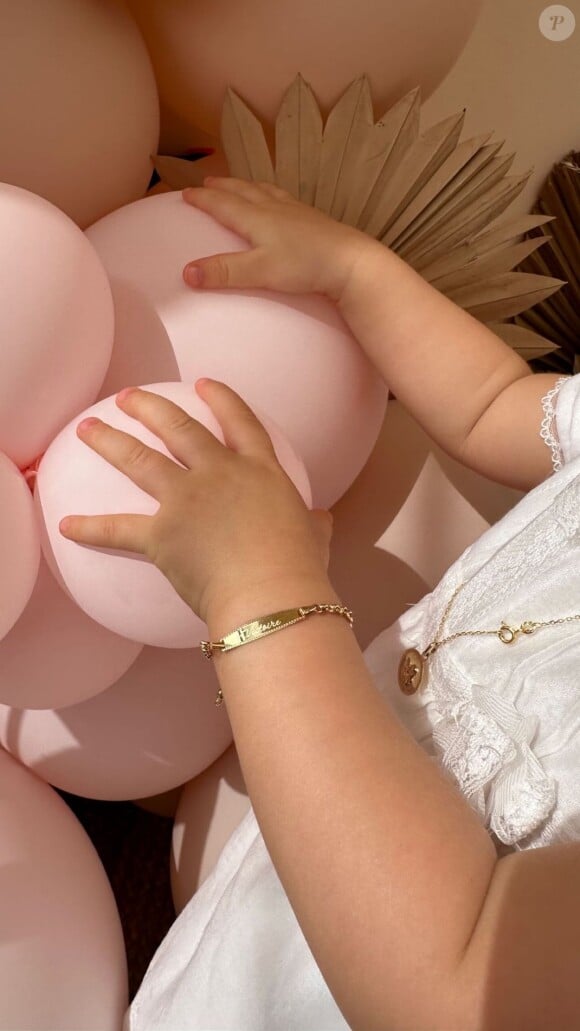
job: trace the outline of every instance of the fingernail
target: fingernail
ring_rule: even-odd
[[[184,277],[186,281],[190,286],[197,287],[201,286],[203,281],[203,273],[201,267],[194,265],[187,265],[184,270]]]
[[[100,422],[100,420],[94,417],[90,417],[83,420],[78,424],[77,429],[83,432],[87,430]]]
[[[69,517],[65,517],[59,521],[59,530],[65,533],[69,530],[72,524],[72,519]]]
[[[124,401],[128,395],[135,391],[137,388],[130,387],[126,387],[121,390],[117,395],[116,400],[119,401]]]
[[[191,187],[187,187],[182,190],[182,194],[183,198],[187,200],[189,198],[193,197],[195,190]]]
[[[208,382],[211,382],[211,379],[207,377],[204,377],[200,378],[195,381],[195,385],[196,387],[200,385],[201,384],[202,385]]]

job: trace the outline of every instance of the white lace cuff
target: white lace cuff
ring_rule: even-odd
[[[541,425],[540,436],[551,450],[552,456],[552,461],[554,472],[558,471],[562,468],[563,460],[563,453],[558,435],[555,414],[557,396],[561,387],[570,377],[564,376],[557,380],[554,386],[541,400],[543,410],[545,414]]]

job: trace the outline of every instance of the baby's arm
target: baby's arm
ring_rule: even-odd
[[[558,380],[557,374],[533,374],[525,361],[491,331],[440,293],[388,248],[360,232],[298,202],[274,186],[231,179],[211,179],[205,188],[184,191],[185,200],[209,213],[253,244],[248,252],[220,255],[193,262],[189,267],[198,279],[191,279],[185,270],[186,281],[202,287],[261,287],[291,292],[322,292],[335,301],[358,342],[394,394],[435,442],[458,461],[491,479],[522,490],[532,489],[552,472],[551,453],[540,436],[542,417],[541,399]]]
[[[360,255],[338,304],[351,330],[398,400],[403,404],[436,443],[464,465],[496,481],[526,491],[543,481],[552,471],[551,453],[541,437],[542,399],[560,377],[553,373],[533,375],[527,363],[494,333],[431,286],[419,274],[384,246],[372,241]]]

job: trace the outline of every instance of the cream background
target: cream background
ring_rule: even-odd
[[[362,649],[406,608],[433,587],[451,562],[480,534],[515,504],[521,495],[462,468],[436,448],[398,402],[390,401],[381,435],[366,467],[343,498],[332,508],[335,520],[330,573],[336,589],[355,614],[355,631]],[[452,71],[423,107],[423,126],[428,126],[465,106],[468,110],[463,138],[495,129],[494,139],[506,139],[505,153],[516,151],[513,174],[535,168],[524,192],[511,208],[514,213],[528,211],[551,165],[574,147],[579,148],[577,97],[580,93],[580,11],[577,4],[568,3],[577,18],[577,29],[569,40],[555,44],[542,36],[537,22],[546,4],[525,0],[487,0],[472,36]],[[189,785],[182,795],[174,840],[174,882],[179,909],[210,871],[227,839],[249,806],[232,746],[215,764]]]

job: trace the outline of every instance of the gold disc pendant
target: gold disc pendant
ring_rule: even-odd
[[[406,649],[400,661],[398,672],[398,680],[401,691],[407,695],[412,695],[416,693],[426,679],[425,659],[416,648]]]

